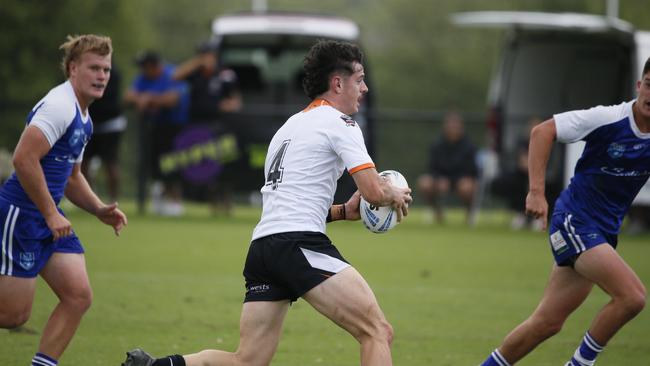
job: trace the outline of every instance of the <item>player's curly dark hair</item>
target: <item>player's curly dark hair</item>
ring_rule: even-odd
[[[642,77],[643,76],[647,73],[650,72],[650,58],[648,58],[645,63],[644,66],[642,73]]]
[[[360,49],[357,45],[351,43],[331,40],[319,40],[310,50],[304,59],[303,63],[304,77],[302,81],[303,88],[308,97],[312,99],[327,91],[329,87],[329,78],[333,72],[343,72],[346,76],[354,73],[353,62],[363,63],[363,55]]]

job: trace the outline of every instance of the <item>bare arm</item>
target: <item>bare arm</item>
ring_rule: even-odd
[[[138,94],[135,90],[131,89],[129,89],[125,94],[123,99],[124,103],[128,105],[132,105],[137,103],[138,95]]]
[[[97,217],[102,222],[113,227],[117,236],[121,230],[127,223],[126,215],[117,208],[117,203],[113,203],[109,205],[103,203],[92,190],[90,186],[80,170],[80,164],[75,164],[72,173],[69,177],[65,192],[66,197],[74,204]]]
[[[21,185],[31,200],[36,206],[45,219],[56,240],[61,236],[69,235],[70,231],[70,224],[58,211],[55,203],[48,189],[43,170],[40,161],[49,151],[51,147],[45,136],[39,128],[34,126],[28,126],[24,131],[16,147],[13,158],[13,163],[16,173]]]
[[[556,131],[555,122],[552,118],[532,128],[530,140],[528,162],[529,172],[529,192],[526,201],[526,213],[535,217],[543,220],[543,228],[546,228],[547,223],[548,205],[545,196],[545,177],[546,169],[551,151],[556,137]]]
[[[200,54],[196,56],[191,58],[176,67],[171,77],[175,80],[184,80],[190,75],[202,66],[204,62]]]
[[[65,195],[72,203],[90,213],[94,215],[98,211],[100,207],[104,205],[102,201],[95,194],[90,187],[87,181],[80,170],[80,164],[75,164],[72,172],[68,180],[65,191]]]
[[[382,178],[377,172],[375,168],[364,169],[352,174],[354,180],[362,197],[371,204],[378,206],[392,206],[397,212],[398,221],[401,221],[402,216],[408,215],[408,204],[412,201],[410,188],[400,188],[393,185],[386,179]]]
[[[360,219],[360,214],[359,209],[361,193],[357,190],[349,199],[346,203],[342,204],[336,204],[331,206],[329,213],[330,221],[347,220],[352,221]]]
[[[157,108],[171,108],[177,105],[180,99],[181,93],[176,90],[171,90],[160,94],[155,94],[151,95],[151,103],[152,107]]]
[[[128,90],[124,98],[125,104],[131,106],[131,105],[135,106],[136,110],[141,113],[162,108],[170,108],[176,106],[180,98],[181,93],[176,90],[171,90],[161,94],[157,94],[146,92],[139,92],[132,90]]]

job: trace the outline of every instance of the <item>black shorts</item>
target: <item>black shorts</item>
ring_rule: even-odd
[[[244,302],[255,301],[277,301],[287,299],[293,302],[310,290],[333,275],[350,266],[325,234],[317,232],[289,232],[269,235],[255,240],[250,245],[243,273],[245,279],[246,291]]]
[[[100,157],[101,161],[108,164],[118,162],[118,151],[119,145],[123,132],[98,133],[93,134],[85,149],[84,154],[84,159],[91,159],[95,156]]]

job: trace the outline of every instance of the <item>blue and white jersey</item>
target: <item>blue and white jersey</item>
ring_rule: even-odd
[[[68,80],[49,91],[47,95],[37,103],[28,116],[26,124],[38,127],[43,133],[50,145],[51,149],[40,161],[49,191],[57,206],[63,196],[67,181],[72,171],[74,164],[81,162],[84,149],[92,134],[92,123],[89,115],[83,116],[73,89]],[[14,173],[0,190],[0,197],[21,208],[37,210],[34,204],[23,189],[15,173]]]
[[[635,101],[631,101],[613,106],[600,106],[585,110],[571,111],[554,115],[558,141],[568,143],[584,140],[586,144],[568,188],[563,191],[557,201],[555,212],[576,214],[590,219],[607,234],[618,234],[623,219],[635,197],[650,176],[650,133],[641,133],[634,120],[632,107]]]

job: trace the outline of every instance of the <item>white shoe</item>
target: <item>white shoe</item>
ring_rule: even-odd
[[[543,231],[543,229],[544,221],[541,219],[534,219],[531,223],[531,229],[534,231]]]
[[[184,213],[184,208],[182,204],[183,203],[172,201],[165,201],[162,206],[161,215],[165,216],[174,217],[178,217],[183,215]]]
[[[430,225],[434,223],[434,214],[433,210],[429,209],[425,209],[422,214],[422,222],[425,224]]]
[[[151,186],[150,190],[151,204],[151,208],[153,212],[158,215],[164,215],[164,207],[165,203],[163,197],[163,186],[161,182],[154,182]]]
[[[518,213],[512,218],[510,225],[511,230],[519,230],[523,229],[526,224],[527,219],[525,215]]]

